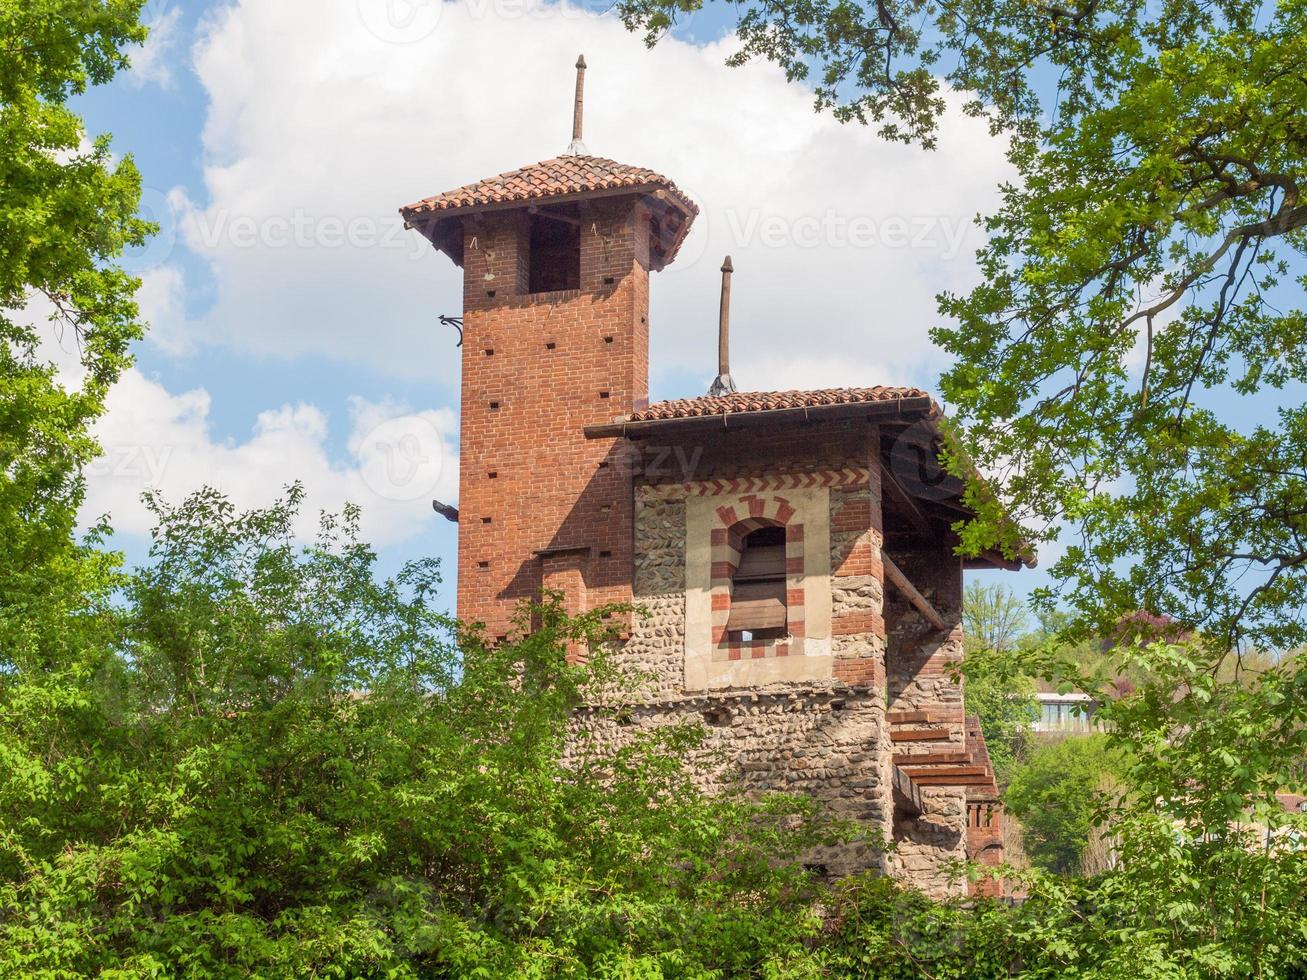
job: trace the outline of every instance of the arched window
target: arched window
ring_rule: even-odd
[[[751,639],[779,639],[787,635],[787,598],[785,528],[777,525],[769,525],[752,530],[741,540],[739,565],[733,577],[729,618],[727,622],[727,633],[747,633]]]

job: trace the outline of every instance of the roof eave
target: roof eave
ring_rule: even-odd
[[[444,219],[502,210],[513,210],[534,205],[544,206],[610,197],[652,195],[678,206],[691,221],[698,213],[698,208],[670,185],[662,182],[649,182],[641,184],[613,187],[475,203],[442,208],[423,208],[423,200],[400,208],[399,212],[409,228],[417,227],[419,223],[436,222]]]
[[[855,419],[881,420],[895,416],[934,417],[939,413],[938,407],[929,395],[873,401],[750,411],[742,411],[659,419],[631,421],[619,419],[611,423],[584,427],[585,438],[639,438],[645,434],[713,429],[734,429],[775,424],[799,423],[810,420]]]
[[[672,234],[664,241],[651,244],[650,262],[654,271],[660,271],[675,258],[699,209],[694,203],[667,184],[654,182],[645,184],[465,205],[456,207],[418,210],[422,202],[399,209],[406,228],[416,230],[438,250],[446,253],[458,266],[462,267],[462,257],[438,231],[449,222],[492,212],[558,205],[625,196],[645,197],[657,201],[661,206],[674,209],[681,215]]]

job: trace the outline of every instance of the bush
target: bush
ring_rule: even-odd
[[[570,667],[563,654],[569,640],[600,641],[603,612],[570,621],[550,602],[537,609],[541,629],[512,645],[492,646],[431,610],[435,564],[411,564],[394,581],[373,581],[373,553],[356,539],[354,516],[325,521],[320,543],[304,551],[289,543],[299,492],[278,507],[243,515],[210,491],[173,510],[156,503],[159,522],[150,564],[132,577],[119,607],[107,609],[101,649],[53,671],[22,671],[0,689],[0,976],[246,976],[735,975],[784,966],[816,931],[812,881],[795,856],[818,830],[805,803],[780,797],[754,804],[731,796],[706,798],[695,789],[681,760],[698,738],[694,730],[671,730],[609,756],[582,754],[567,768],[558,764],[572,708],[603,667]]]
[[[416,562],[392,580],[375,580],[373,553],[356,538],[354,513],[324,521],[320,542],[304,550],[290,543],[299,490],[277,507],[242,515],[211,491],[171,509],[155,502],[159,523],[149,565],[129,576],[115,603],[96,593],[78,615],[83,638],[49,668],[25,666],[0,674],[0,977],[760,977],[1301,977],[1307,948],[1303,853],[1256,846],[1230,822],[1252,796],[1268,794],[1302,758],[1304,675],[1279,670],[1246,690],[1204,686],[1202,670],[1154,659],[1151,669],[1169,685],[1108,705],[1114,736],[1130,746],[1132,798],[1118,802],[1119,866],[1093,879],[1066,879],[1036,871],[1017,876],[1030,898],[1014,909],[991,901],[937,901],[866,875],[828,886],[802,868],[806,848],[842,839],[801,799],[702,795],[689,770],[701,728],[670,728],[614,751],[563,750],[573,710],[590,684],[621,690],[601,655],[584,667],[565,662],[570,641],[601,649],[605,610],[569,620],[550,599],[531,612],[540,628],[516,642],[494,646],[431,610],[435,564]],[[1093,739],[1047,747],[1025,769],[1030,825],[1081,790],[1070,776],[1091,766],[1063,755],[1107,750]],[[1080,803],[1044,831],[1049,840],[1083,840]]]
[[[1034,866],[1058,873],[1075,873],[1080,869],[1083,854],[1090,840],[1095,808],[1105,777],[1121,769],[1121,761],[1102,733],[1037,743],[1025,760],[1014,767],[1004,798],[1007,808],[1018,817],[1025,829],[1025,849]]]

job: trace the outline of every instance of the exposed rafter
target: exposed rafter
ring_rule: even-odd
[[[933,530],[929,520],[917,504],[897,480],[882,458],[878,462],[882,480],[882,487],[897,508],[920,534],[929,537],[933,535]]]
[[[1019,571],[1023,566],[1019,559],[1008,559],[998,551],[992,550],[987,550],[982,552],[974,558],[964,560],[964,568],[997,568],[1010,571]]]

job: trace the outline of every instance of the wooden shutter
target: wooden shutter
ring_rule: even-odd
[[[785,562],[785,546],[782,544],[750,547],[745,547],[742,552],[740,564],[734,578],[737,583],[759,580],[783,579],[786,573]]]
[[[784,579],[759,581],[735,582],[727,625],[727,631],[754,631],[767,629],[784,628],[786,624],[786,583]]]

